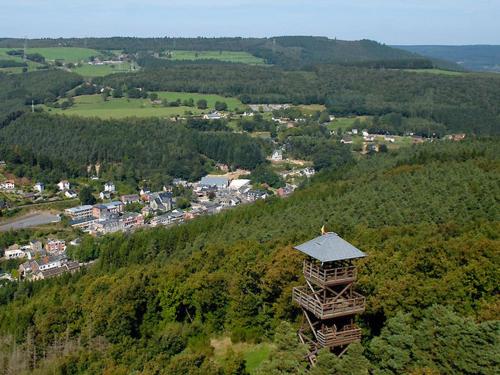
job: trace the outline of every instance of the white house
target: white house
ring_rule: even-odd
[[[35,260],[39,270],[45,270],[50,269],[61,266],[61,258],[56,256],[48,256],[39,260]]]
[[[65,196],[66,197],[72,199],[76,198],[78,196],[75,191],[70,190],[66,190],[64,194]]]
[[[13,190],[15,189],[15,185],[14,181],[10,180],[8,180],[0,184],[0,188],[4,190]]]
[[[26,254],[25,253],[18,245],[12,245],[4,251],[4,255],[5,259],[15,259],[24,258]]]
[[[70,185],[69,181],[65,180],[61,180],[57,185],[59,190],[61,191],[65,191],[70,189]]]
[[[364,140],[368,142],[373,142],[375,140],[375,136],[373,135],[366,135],[368,136],[363,136]]]
[[[115,186],[113,182],[108,182],[104,184],[104,191],[107,192],[114,193],[116,191]]]
[[[301,171],[301,175],[302,174],[309,178],[313,176],[315,173],[315,172],[314,168],[308,167],[309,168],[305,168]]]
[[[39,192],[42,193],[44,191],[45,187],[43,183],[41,182],[37,182],[34,186],[34,190]]]
[[[211,113],[203,115],[203,119],[210,120],[218,120],[222,118],[221,114],[218,112],[216,111]]]
[[[111,197],[111,193],[108,191],[103,191],[99,193],[99,196],[101,200],[110,199]]]
[[[229,186],[229,189],[234,191],[238,191],[242,189],[249,188],[250,188],[250,182],[252,182],[248,179],[236,179],[232,180]]]
[[[283,153],[281,149],[277,149],[279,150],[275,150],[272,155],[271,158],[272,161],[282,161],[283,159]]]

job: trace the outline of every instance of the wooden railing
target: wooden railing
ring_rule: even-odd
[[[326,319],[354,314],[363,312],[365,308],[365,298],[356,292],[352,298],[345,298],[339,297],[338,299],[328,298],[324,301],[318,301],[318,300],[307,287],[295,287],[293,290],[293,300],[305,309],[311,312],[319,319]]]
[[[316,331],[318,343],[321,347],[328,347],[330,348],[338,346],[350,344],[350,343],[360,341],[361,339],[361,329],[353,325],[345,326],[341,331],[336,331],[332,329],[324,329]]]
[[[354,266],[343,267],[337,268],[325,268],[319,265],[312,262],[305,260],[303,266],[303,270],[305,277],[311,281],[324,285],[333,285],[345,283],[352,282],[356,280],[357,272],[357,268]]]

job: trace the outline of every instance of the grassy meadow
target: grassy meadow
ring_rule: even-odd
[[[92,56],[96,56],[100,55],[99,51],[92,49],[85,48],[67,47],[54,47],[50,48],[28,48],[27,53],[38,53],[43,56],[44,56],[46,60],[52,61],[57,60],[63,60],[66,62],[70,62],[75,63],[81,61],[86,61]]]
[[[12,50],[12,48],[0,48],[0,60],[10,60],[19,62],[23,62],[23,60],[22,56],[12,56],[7,54],[7,51]],[[21,67],[10,67],[8,68],[0,68],[0,72],[7,73],[21,73],[23,68]],[[37,67],[39,67],[43,65],[41,64],[30,61],[26,61],[27,65],[28,71],[33,71],[37,69]]]
[[[99,51],[92,49],[68,47],[38,48],[28,48],[26,53],[31,54],[37,53],[43,56],[47,62],[52,62],[56,60],[61,60],[67,63],[75,63],[88,61],[89,57],[100,55]],[[75,72],[85,77],[92,77],[105,75],[120,71],[118,67],[105,66],[93,67],[84,65],[74,69]],[[12,60],[14,61],[23,62],[22,56],[12,56],[7,54],[8,51],[21,48],[0,48],[0,60]],[[0,72],[9,73],[21,73],[23,69],[22,67],[10,67],[8,68],[0,68]],[[26,61],[28,69],[28,71],[33,71],[42,66],[43,64],[31,61]],[[131,67],[127,63],[127,67],[122,67],[127,70]]]
[[[367,120],[368,116],[357,116],[353,117],[340,117],[336,118],[328,124],[328,128],[331,130],[335,130],[342,129],[342,130],[351,129],[355,121],[358,120],[363,124],[363,122]],[[357,130],[361,131],[361,128]]]
[[[201,99],[206,99],[209,109],[214,109],[216,101],[218,101],[227,103],[229,111],[233,111],[237,108],[241,109],[246,106],[242,102],[236,98],[228,97],[212,94],[189,93],[183,92],[171,92],[161,91],[157,92],[159,99],[165,99],[169,101],[174,101],[178,99],[182,101],[192,98],[196,104],[196,102]]]
[[[45,110],[51,113],[55,113],[88,117],[97,117],[106,119],[111,118],[142,117],[159,117],[168,118],[176,116],[181,116],[188,112],[195,114],[207,113],[214,110],[215,101],[225,101],[228,105],[229,110],[234,110],[238,105],[241,109],[243,105],[237,98],[227,98],[216,95],[211,95],[170,92],[157,92],[159,98],[174,102],[177,98],[183,100],[192,98],[195,102],[200,99],[206,99],[208,104],[208,109],[202,111],[195,107],[180,106],[178,107],[165,107],[153,104],[150,99],[109,98],[105,102],[100,95],[86,95],[74,97],[74,105],[65,110],[43,106]]]
[[[322,111],[326,110],[326,106],[321,104],[311,104],[307,105],[299,105],[298,107],[304,114],[311,115],[315,113],[316,112],[324,112]]]
[[[174,60],[205,60],[210,59],[229,62],[238,63],[257,65],[258,64],[265,64],[264,60],[255,56],[254,56],[247,52],[231,51],[196,51],[176,50],[170,52],[171,56],[167,59]]]
[[[467,74],[467,72],[453,71],[446,70],[440,69],[403,69],[404,71],[418,73],[424,73],[433,74],[444,75],[457,76],[461,76]]]

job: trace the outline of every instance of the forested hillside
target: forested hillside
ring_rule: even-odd
[[[368,254],[360,263],[359,290],[368,297],[367,310],[359,319],[364,331],[363,346],[353,345],[341,361],[321,353],[314,374],[346,374],[346,368],[357,373],[396,374],[494,374],[500,365],[497,357],[499,324],[498,296],[500,228],[498,140],[485,139],[458,143],[437,142],[367,158],[348,168],[325,172],[288,199],[271,199],[214,216],[200,218],[179,227],[107,236],[100,239],[86,238],[80,247],[70,250],[81,260],[97,259],[96,264],[80,274],[36,283],[11,284],[0,289],[0,333],[3,346],[0,363],[7,373],[17,374],[35,367],[35,373],[59,373],[230,374],[244,374],[244,361],[235,354],[216,362],[208,339],[226,333],[236,341],[252,342],[271,339],[276,331],[275,346],[268,360],[256,372],[260,374],[303,373],[303,350],[296,342],[293,328],[279,322],[298,323],[299,311],[291,302],[291,287],[301,283],[301,256],[291,247],[319,234],[322,225],[338,233]]]
[[[395,46],[398,48],[432,58],[437,58],[455,63],[467,69],[475,71],[485,71],[500,72],[500,46],[496,45],[469,45],[457,46],[435,45],[410,45],[408,46]]]
[[[453,76],[422,74],[401,71],[346,67],[335,65],[321,65],[306,71],[287,71],[277,68],[223,64],[177,65],[130,74],[116,74],[97,80],[98,83],[116,88],[127,87],[132,88],[139,87],[151,91],[167,90],[178,91],[212,93],[239,97],[243,103],[265,103],[326,104],[331,113],[338,115],[354,114],[379,115],[395,112],[411,117],[422,117],[445,125],[445,129],[450,132],[462,132],[478,134],[498,134],[500,127],[500,77],[469,74],[462,76]]]
[[[82,82],[82,78],[78,75],[58,70],[51,70],[49,71],[42,71],[19,74],[8,74],[0,73],[0,127],[1,127],[18,116],[27,109],[26,105],[36,104],[53,101],[59,96],[63,95],[69,90]]]
[[[198,179],[212,169],[215,162],[224,163],[232,166],[252,169],[265,160],[264,143],[247,135],[224,132],[198,131],[176,123],[155,118],[146,119],[108,120],[62,116],[35,113],[25,115],[0,130],[0,152],[15,174],[54,183],[63,178],[87,176],[87,166],[99,164],[102,172],[110,178],[129,181],[135,186],[139,180],[155,176],[159,178],[180,177],[192,180]]]
[[[322,58],[314,54],[316,63],[294,68],[285,68],[277,66],[257,66],[207,61],[175,62],[153,57],[149,54],[136,58],[145,67],[138,72],[112,74],[94,79],[89,83],[73,90],[84,81],[79,75],[52,67],[47,70],[16,74],[0,74],[0,126],[4,126],[24,112],[29,111],[31,103],[57,105],[59,99],[67,98],[69,104],[72,96],[84,94],[87,87],[94,91],[114,89],[122,95],[131,95],[139,89],[150,91],[174,91],[204,93],[238,97],[245,104],[285,103],[300,104],[324,104],[330,114],[337,116],[361,115],[378,116],[394,113],[414,121],[415,125],[402,122],[391,124],[391,131],[395,133],[409,132],[421,132],[422,126],[427,128],[428,136],[460,132],[478,135],[496,135],[500,126],[500,76],[480,74],[444,75],[418,73],[396,69],[395,62],[406,68],[418,67],[426,61],[392,57],[388,60],[361,60],[353,63],[321,64]],[[315,43],[302,41],[304,45],[324,42],[319,39]],[[300,38],[292,38],[293,43],[299,43]]]
[[[80,47],[93,48],[99,50],[123,50],[128,53],[147,52],[160,52],[176,50],[203,51],[244,51],[265,59],[267,63],[287,67],[298,67],[309,64],[326,63],[351,63],[363,61],[374,61],[408,59],[423,59],[416,54],[387,46],[370,40],[350,41],[345,41],[323,37],[299,36],[284,36],[271,38],[182,38],[129,38],[125,37],[103,38],[37,39],[28,41],[31,47]],[[4,38],[0,40],[0,47],[22,48],[25,40]]]

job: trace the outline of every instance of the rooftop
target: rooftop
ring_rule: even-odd
[[[123,202],[119,201],[111,201],[113,202],[103,203],[103,204],[106,208],[111,209],[115,207],[123,206]]]
[[[333,232],[328,232],[294,248],[323,263],[344,260],[361,258],[367,255]]]
[[[75,213],[83,211],[90,210],[94,207],[90,205],[82,205],[84,206],[80,206],[69,208],[65,210],[66,212]]]
[[[232,189],[237,190],[249,184],[251,180],[247,179],[235,179],[233,180],[232,180],[229,186]]]
[[[220,186],[222,185],[227,186],[229,181],[227,177],[223,176],[214,176],[208,175],[203,177],[202,176],[201,182],[200,180],[201,185],[210,186]]]

